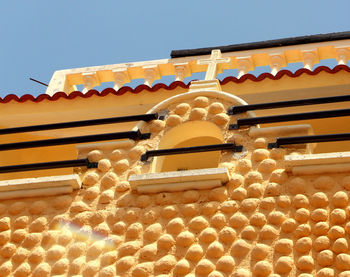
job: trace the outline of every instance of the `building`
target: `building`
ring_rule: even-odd
[[[0,276],[223,276],[243,277],[248,276],[350,276],[349,233],[350,148],[349,139],[350,70],[347,65],[350,55],[350,33],[346,32],[210,48],[174,51],[170,59],[55,71],[45,95],[17,97],[11,94],[1,99],[0,192]],[[270,66],[271,72],[255,77],[247,73],[259,66]],[[220,81],[216,78],[222,70],[238,70],[237,78],[232,76]],[[205,72],[205,78],[186,84],[181,81],[197,72]],[[327,59],[335,59],[338,65],[333,68],[313,66]],[[129,81],[144,78],[145,84],[132,89],[126,86]],[[153,82],[171,74],[176,81],[168,85]],[[99,92],[93,89],[104,82],[114,82],[114,87]],[[294,73],[280,68],[297,62],[302,66]],[[79,84],[84,86],[82,92],[76,91]]]

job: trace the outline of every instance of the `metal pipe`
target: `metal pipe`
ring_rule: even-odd
[[[29,78],[30,80],[38,83],[47,87],[48,87],[48,84],[44,83],[33,78]]]
[[[2,129],[0,129],[0,135],[24,132],[40,131],[47,130],[80,127],[107,124],[127,122],[138,121],[146,121],[146,122],[157,119],[159,117],[158,113],[153,113],[151,114],[147,114],[137,115],[118,117],[107,118],[97,119],[86,120],[67,122],[38,125],[18,127]]]
[[[222,53],[228,52],[243,51],[260,49],[276,47],[284,47],[294,45],[306,44],[324,42],[328,42],[332,41],[350,39],[350,31],[344,32],[338,32],[334,33],[320,34],[305,36],[293,37],[271,40],[231,45],[230,45],[191,49],[177,50],[171,50],[171,58],[177,58],[193,56],[204,55],[210,55],[212,50],[220,49]]]
[[[146,151],[146,153],[141,156],[141,161],[147,161],[149,157],[159,156],[172,155],[180,154],[193,153],[204,152],[213,151],[228,150],[236,152],[241,152],[243,148],[241,147],[243,146],[237,146],[233,143],[225,143],[227,144],[222,144],[206,145],[200,146],[186,147],[170,149],[166,149],[152,150]]]
[[[142,134],[139,130],[135,131],[132,131],[113,133],[98,134],[92,135],[80,136],[63,138],[51,139],[32,141],[20,142],[4,144],[0,144],[0,151],[20,149],[42,147],[58,145],[62,145],[80,143],[91,142],[96,141],[100,141],[130,138],[128,139],[139,140],[146,139],[150,138],[150,133],[146,133]]]
[[[278,148],[283,145],[298,144],[324,142],[341,141],[350,140],[350,133],[339,133],[337,134],[313,135],[309,136],[285,137],[276,139],[276,142],[267,144],[269,149],[275,148]]]
[[[337,96],[317,98],[303,99],[297,100],[285,101],[265,103],[236,106],[233,106],[228,109],[227,114],[230,115],[241,113],[252,110],[258,110],[269,109],[289,107],[296,106],[313,105],[318,104],[324,104],[340,102],[350,101],[350,95],[345,95],[341,96]]]
[[[19,172],[23,171],[40,170],[59,168],[74,167],[87,166],[85,167],[92,168],[97,168],[98,164],[94,162],[90,163],[88,159],[78,159],[76,160],[70,160],[60,161],[50,162],[38,163],[26,164],[16,165],[4,166],[0,167],[0,173]]]
[[[261,117],[243,118],[237,120],[237,124],[230,124],[229,129],[232,130],[236,130],[244,126],[250,126],[258,124],[268,123],[283,122],[302,120],[314,119],[325,118],[331,118],[335,117],[350,116],[350,109],[343,109],[339,110],[322,111],[302,113],[282,115],[270,116]]]

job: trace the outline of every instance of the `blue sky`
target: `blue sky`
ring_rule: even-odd
[[[266,1],[250,0],[205,1],[191,0],[163,1],[71,0],[49,1],[45,0],[2,1],[0,11],[1,40],[0,47],[0,97],[11,93],[21,95],[28,93],[37,95],[45,92],[45,87],[30,81],[29,77],[48,83],[54,71],[60,69],[156,59],[169,58],[172,50],[233,44],[305,35],[346,31],[350,31],[349,0],[302,0],[284,1],[270,0]]]

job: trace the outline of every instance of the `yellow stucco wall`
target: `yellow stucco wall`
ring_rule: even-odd
[[[250,138],[246,131],[227,131],[227,126],[237,118],[229,118],[224,112],[232,103],[216,98],[198,97],[185,101],[180,99],[169,106],[170,114],[165,122],[157,120],[145,125],[142,131],[152,131],[152,138],[127,149],[116,149],[104,152],[97,149],[90,152],[87,157],[98,162],[98,169],[90,169],[82,173],[83,188],[69,195],[41,198],[7,200],[0,203],[0,258],[0,276],[50,276],[54,275],[85,276],[269,276],[349,276],[350,258],[348,253],[349,205],[350,175],[340,174],[321,176],[295,177],[285,172],[283,158],[287,152],[281,149],[267,150],[265,145],[274,138]],[[202,120],[212,122],[221,130],[225,142],[234,141],[247,149],[246,157],[238,158],[229,153],[223,153],[217,166],[229,168],[230,180],[225,186],[209,190],[192,190],[172,193],[140,194],[130,190],[128,175],[152,172],[152,165],[140,162],[139,157],[147,149],[154,149],[165,134],[183,123]],[[294,149],[294,156],[304,151]]]
[[[155,92],[143,91],[137,94],[128,92],[119,97],[112,94],[102,97],[94,96],[87,98],[78,97],[70,100],[61,98],[55,101],[45,100],[36,104],[30,101],[22,103],[14,101],[1,105],[0,128],[70,121],[120,116],[145,113],[158,103],[170,97],[188,91],[179,87],[174,90],[161,89]],[[297,77],[293,78],[286,75],[278,80],[265,79],[257,82],[247,80],[241,83],[229,82],[222,86],[222,90],[240,97],[250,104],[261,103],[268,101],[276,101],[350,94],[349,83],[349,72],[342,70],[333,74],[322,71],[316,75],[303,74]],[[37,132],[27,133],[16,135],[0,135],[0,143],[4,143],[31,140],[93,134],[107,132],[116,132],[129,130],[135,127],[135,122],[120,124],[110,124],[97,126]],[[0,152],[0,161],[2,165],[8,165],[22,163],[29,163],[61,159],[74,159],[76,153],[73,146],[69,145],[60,147],[43,149],[38,153],[37,149],[28,149],[15,152],[11,151],[5,152]],[[346,132],[350,123],[350,117],[294,122],[288,124],[311,123],[315,134],[337,133]],[[269,114],[294,113],[318,110],[348,108],[348,102],[330,104],[261,111],[256,111],[257,116],[263,116]],[[322,143],[317,146],[314,152],[350,151],[350,144],[340,143]],[[20,173],[17,178],[15,174],[1,175],[0,179],[19,178],[51,175],[51,171],[42,171],[33,173],[29,172],[24,174]],[[71,173],[71,169],[61,169],[56,171],[65,174]],[[264,126],[275,126],[279,124],[273,124]]]
[[[232,102],[215,97],[197,97],[175,101],[167,107],[170,111],[167,121],[156,120],[142,127],[143,132],[152,131],[152,137],[129,148],[105,150],[94,149],[88,153],[89,160],[98,162],[98,168],[79,172],[84,186],[71,194],[51,197],[5,200],[0,203],[0,276],[212,276],[301,276],[350,276],[350,258],[348,244],[350,229],[349,220],[349,207],[350,173],[296,176],[286,172],[283,158],[285,154],[301,155],[304,149],[266,149],[267,142],[274,141],[275,137],[249,137],[248,130],[228,131],[226,126],[236,120],[236,116],[228,117],[225,112]],[[216,166],[228,168],[230,175],[230,181],[222,187],[207,190],[193,190],[178,192],[165,192],[154,194],[140,194],[132,190],[127,178],[133,174],[153,172],[154,164],[140,162],[139,157],[147,150],[156,149],[166,134],[181,124],[196,121],[208,121],[221,131],[224,142],[234,142],[245,147],[247,151],[243,156],[233,156],[231,152],[222,152]],[[88,99],[62,100],[37,104],[29,103],[11,103],[4,105],[8,115],[8,121],[2,121],[1,125],[24,125],[35,117],[37,124],[53,120],[57,121],[144,113],[157,103],[184,91],[174,92],[142,93],[138,95],[92,97]],[[52,137],[71,135],[73,131],[45,132],[43,136]],[[0,156],[3,163],[13,163],[17,160],[9,156]],[[131,128],[135,124],[126,124],[115,131]],[[62,157],[59,150],[54,152],[50,158]],[[87,131],[93,132],[111,129],[104,127]],[[28,113],[28,121],[17,122],[16,118],[25,118]],[[178,159],[169,158],[168,163],[178,163]],[[77,135],[87,130],[78,130]],[[187,145],[179,140],[181,146]],[[42,115],[51,114],[48,118]]]

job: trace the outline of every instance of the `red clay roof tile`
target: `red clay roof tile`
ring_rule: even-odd
[[[56,101],[62,98],[65,99],[73,99],[79,97],[84,98],[88,98],[94,95],[101,97],[111,94],[119,96],[129,92],[136,94],[142,91],[156,92],[161,89],[169,90],[173,90],[179,87],[184,88],[189,88],[189,85],[179,81],[175,81],[169,85],[159,83],[151,87],[144,85],[140,85],[133,89],[133,88],[126,86],[123,87],[117,91],[112,88],[107,88],[100,92],[93,89],[84,94],[79,91],[74,91],[68,95],[63,92],[58,92],[51,96],[46,94],[42,94],[36,97],[30,94],[26,94],[20,97],[11,93],[3,98],[0,97],[0,103],[6,104],[11,101],[15,101],[20,103],[30,101],[37,103],[45,100],[52,101]],[[334,74],[342,70],[350,72],[350,68],[346,65],[338,65],[332,69],[325,66],[318,67],[312,71],[302,68],[293,73],[287,70],[280,70],[276,76],[269,73],[264,73],[256,77],[251,74],[245,74],[239,79],[232,76],[227,77],[219,82],[224,85],[230,82],[238,83],[242,83],[249,79],[250,81],[259,82],[265,79],[278,80],[286,75],[292,78],[296,78],[303,74],[316,75],[323,71],[332,74]]]

